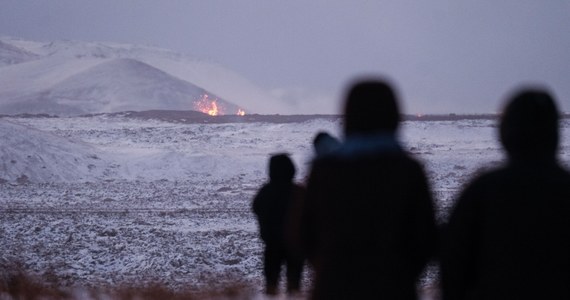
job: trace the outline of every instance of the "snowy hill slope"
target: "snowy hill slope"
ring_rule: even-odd
[[[0,105],[0,111],[7,114],[28,113],[46,113],[60,115],[67,115],[135,110],[163,109],[172,110],[188,110],[193,108],[193,103],[204,95],[210,94],[205,90],[188,82],[181,80],[151,66],[133,59],[120,58],[116,59],[94,60],[99,63],[84,70],[81,68],[90,65],[91,60],[80,66],[76,63],[73,70],[82,70],[61,79],[51,86],[37,89],[33,92],[22,95],[15,93],[3,96],[5,102]],[[217,97],[213,97],[229,111],[237,111],[238,107]],[[51,71],[42,77],[47,81],[54,78]],[[64,73],[68,66],[63,65],[62,70],[57,72]]]
[[[45,43],[2,37],[0,41],[9,48],[20,49],[37,58],[33,61],[22,59],[17,61],[13,60],[9,65],[0,68],[0,113],[33,112],[28,109],[37,108],[35,112],[43,112],[56,101],[55,96],[69,96],[69,89],[74,89],[73,96],[77,95],[77,77],[74,82],[75,87],[64,87],[62,81],[85,72],[96,65],[117,59],[131,59],[155,68],[153,75],[160,71],[171,76],[169,80],[179,81],[166,84],[174,94],[162,94],[168,98],[180,98],[180,92],[185,92],[187,88],[177,91],[172,91],[172,86],[181,86],[180,81],[184,81],[222,99],[236,105],[225,109],[232,114],[235,107],[244,108],[247,112],[260,113],[291,113],[290,108],[281,101],[273,97],[270,93],[259,88],[238,74],[219,65],[196,60],[188,56],[160,48],[111,43],[64,41]],[[149,98],[129,99],[140,104],[142,108],[132,110],[157,109],[170,109],[173,107],[152,107],[157,99],[153,97]],[[67,106],[66,111],[73,114],[82,113]],[[119,64],[132,70],[134,63]],[[88,82],[91,78],[83,74],[80,78]],[[81,87],[92,90],[96,89],[85,84]],[[81,95],[95,96],[89,92],[82,92]],[[132,94],[122,91],[129,96],[142,96],[139,94]],[[0,57],[9,57],[0,51]],[[97,113],[106,111],[89,111],[89,113]],[[57,92],[51,92],[56,84]],[[62,108],[56,105],[55,112]],[[113,105],[99,107],[111,108]],[[50,104],[41,105],[45,102],[52,102]],[[123,107],[119,103],[116,108]],[[114,72],[120,66],[115,66]],[[145,92],[146,97],[151,93]]]
[[[222,98],[230,100],[237,105],[243,107],[249,112],[263,114],[300,114],[307,112],[304,110],[297,110],[278,98],[268,91],[263,90],[247,79],[235,72],[216,64],[198,61],[194,61],[183,57],[179,57],[175,59],[153,55],[138,58],[142,61],[165,71],[177,77],[195,84],[208,90]]]
[[[269,114],[280,113],[302,113],[303,111],[293,112],[290,107],[271,93],[256,86],[250,81],[234,71],[215,63],[198,60],[183,54],[157,47],[115,43],[68,41],[57,41],[45,43],[8,38],[3,38],[8,42],[44,57],[57,57],[91,59],[96,58],[100,59],[111,58],[132,58],[146,63],[181,79],[190,82],[207,90],[242,107],[253,109],[255,113]]]
[[[38,55],[34,54],[22,49],[6,43],[0,41],[0,67],[2,66],[20,63],[35,59],[39,57]]]
[[[52,134],[0,119],[0,139],[2,143],[0,150],[0,181],[5,182],[23,181],[46,182],[86,180],[93,180],[109,173],[109,164],[102,159],[100,151],[82,142],[74,142]]]

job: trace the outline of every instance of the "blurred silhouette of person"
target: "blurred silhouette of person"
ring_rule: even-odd
[[[401,148],[396,135],[400,117],[396,96],[389,84],[383,81],[374,79],[358,82],[349,89],[344,112],[344,141],[337,150],[314,161],[307,188],[303,218],[303,239],[310,262],[314,269],[314,278],[311,299],[416,299],[416,285],[418,278],[434,251],[437,232],[431,195],[423,168]]]
[[[309,170],[311,167],[313,162],[318,158],[331,153],[335,151],[340,147],[341,143],[339,140],[327,132],[323,131],[319,131],[314,137],[312,141],[314,154],[307,163]],[[307,173],[302,182],[306,186],[308,179],[309,174]]]
[[[278,283],[282,265],[286,266],[287,289],[288,293],[294,293],[299,291],[304,262],[304,257],[300,243],[300,228],[302,205],[304,189],[293,182],[295,171],[295,166],[287,154],[278,154],[271,157],[269,163],[269,182],[262,186],[253,201],[253,210],[258,220],[261,240],[265,243],[264,258],[264,274],[266,282],[266,293],[272,295],[278,294]]]
[[[321,156],[326,155],[336,150],[340,147],[340,141],[328,133],[324,131],[319,131],[313,140],[313,144],[316,157],[320,157]]]
[[[444,232],[441,273],[442,277],[443,299],[570,299],[570,174],[559,166],[556,157],[559,137],[558,112],[553,99],[544,89],[526,88],[513,95],[503,112],[499,128],[500,140],[509,158],[505,165],[481,175],[470,183],[461,194],[456,203]]]

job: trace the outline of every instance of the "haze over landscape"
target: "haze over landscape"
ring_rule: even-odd
[[[203,71],[202,82],[190,82],[207,90],[214,86],[225,92],[217,96],[260,113],[338,113],[344,87],[355,76],[363,74],[381,74],[392,78],[398,85],[403,98],[405,113],[492,113],[499,111],[503,98],[514,88],[527,82],[549,86],[557,97],[562,111],[570,111],[570,86],[566,82],[570,75],[570,36],[566,33],[570,25],[570,4],[566,1],[462,1],[440,0],[427,2],[417,1],[304,1],[270,2],[251,0],[234,2],[220,1],[96,1],[26,1],[4,0],[0,12],[0,35],[48,43],[62,40],[150,45],[171,50],[215,69],[225,69],[233,78],[212,78],[213,72]],[[186,64],[176,71],[161,69],[177,78],[197,71]]]

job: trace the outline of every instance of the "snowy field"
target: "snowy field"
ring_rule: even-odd
[[[242,122],[218,124],[204,124],[137,119],[118,116],[101,115],[88,117],[50,118],[0,118],[0,136],[2,143],[0,155],[0,268],[15,262],[31,273],[41,275],[47,280],[55,278],[65,285],[97,286],[130,283],[160,282],[174,288],[191,286],[198,288],[215,284],[241,283],[262,289],[261,263],[262,245],[257,236],[256,220],[250,210],[250,202],[256,191],[266,180],[266,164],[270,153],[287,152],[291,154],[298,168],[297,181],[302,182],[306,177],[312,155],[311,140],[322,129],[340,137],[340,121],[329,119],[316,119],[295,123]],[[407,121],[403,123],[400,134],[406,149],[424,163],[431,182],[438,209],[438,219],[443,220],[460,188],[479,170],[499,165],[504,160],[496,134],[496,122],[492,120],[459,120],[455,121]],[[562,144],[559,157],[566,166],[570,165],[570,119],[562,120]]]

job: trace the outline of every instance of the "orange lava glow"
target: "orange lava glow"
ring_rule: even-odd
[[[198,100],[193,101],[193,109],[195,110],[211,116],[218,116],[225,115],[228,111],[228,107],[223,103],[225,102],[217,103],[219,102],[217,98],[211,98],[208,94],[203,94]],[[238,108],[237,112],[234,113],[239,116],[245,116],[245,112],[242,108]]]
[[[222,114],[221,110],[219,109],[217,104],[216,101],[218,99],[210,100],[208,95],[204,94],[198,101],[194,102],[194,109],[203,113],[207,114],[211,116],[217,116]]]
[[[215,101],[213,101],[212,100],[211,107],[208,111],[208,115],[213,116],[217,116],[219,112],[217,105]]]

